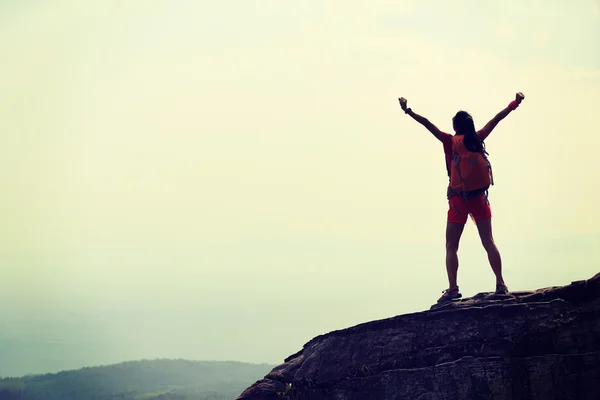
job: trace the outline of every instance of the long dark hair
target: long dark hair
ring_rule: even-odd
[[[464,142],[465,146],[469,151],[487,154],[485,148],[485,144],[475,130],[474,122],[472,116],[468,112],[460,110],[453,118],[453,126],[457,135],[465,135]]]

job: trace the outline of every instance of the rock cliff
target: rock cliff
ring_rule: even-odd
[[[311,399],[315,400],[486,399],[600,400],[600,273],[588,280],[574,282],[566,286],[510,293],[502,296],[486,293],[434,306],[429,310],[366,323],[316,337],[240,395],[237,400]]]

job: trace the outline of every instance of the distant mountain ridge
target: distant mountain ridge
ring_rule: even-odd
[[[179,359],[158,359],[150,360],[130,361],[112,365],[91,367],[40,375],[29,375],[24,377],[0,379],[0,400],[66,400],[70,399],[85,400],[142,400],[227,400],[234,399],[247,387],[267,374],[275,366],[267,364],[252,364],[230,361],[195,361]]]

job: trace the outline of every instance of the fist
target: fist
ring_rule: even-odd
[[[404,98],[404,97],[400,97],[402,98],[399,98],[399,102],[402,109],[402,110],[406,110],[407,106],[407,99]]]
[[[517,94],[516,92],[516,96],[515,99],[518,104],[522,103],[521,102],[525,97],[522,92],[518,92]]]

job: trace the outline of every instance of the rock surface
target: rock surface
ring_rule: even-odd
[[[306,344],[301,351],[289,357],[266,376],[243,392],[237,400],[311,399],[318,400],[483,399],[600,400],[600,273],[588,280],[574,282],[568,286],[547,288],[526,292],[516,292],[501,296],[488,293],[433,306],[430,310],[362,324],[316,337]]]

